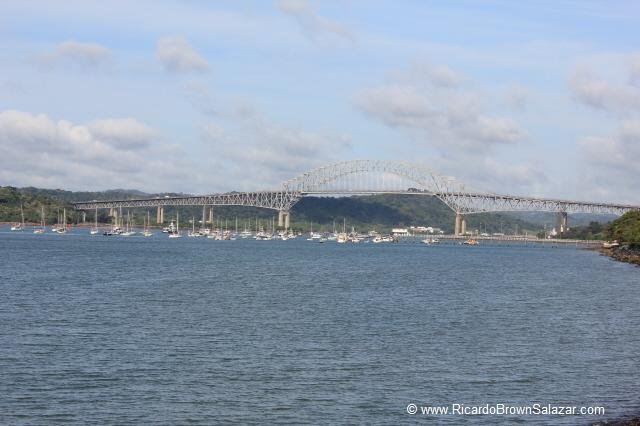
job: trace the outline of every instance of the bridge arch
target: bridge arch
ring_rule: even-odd
[[[435,196],[445,203],[450,208],[455,211],[456,207],[448,195],[460,191],[464,186],[453,178],[441,175],[421,166],[403,161],[383,160],[350,160],[316,168],[283,183],[283,191],[297,194],[324,193],[331,192],[330,184],[348,176],[362,174],[388,174],[393,175],[412,183],[412,188],[404,188],[408,192],[415,192]],[[382,187],[376,187],[363,192],[397,192],[397,188],[392,190]]]

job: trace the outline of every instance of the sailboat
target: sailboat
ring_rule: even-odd
[[[24,229],[24,217],[23,206],[21,203],[21,222],[11,227],[11,231],[23,231]]]
[[[337,236],[337,242],[340,243],[347,243],[348,241],[348,237],[346,231],[346,220],[347,219],[343,218],[343,229],[341,234],[340,232]]]
[[[66,208],[63,209],[62,223],[63,221],[62,227],[57,227],[56,231],[55,232],[59,234],[66,234],[67,230],[66,221]]]
[[[142,237],[151,237],[153,234],[149,229],[148,227],[150,227],[150,215],[148,210],[147,212],[147,218],[142,235],[144,236]]]
[[[99,233],[98,225],[97,214],[98,212],[96,207],[95,216],[95,226],[90,231],[90,235],[95,235]]]
[[[188,237],[200,237],[201,235],[198,231],[198,234],[195,230],[195,217],[192,217],[192,230],[188,233]]]
[[[130,212],[128,209],[127,214],[127,220],[126,231],[121,234],[123,236],[131,236],[136,234],[136,232],[132,230],[131,223]]]
[[[45,232],[45,221],[44,206],[41,206],[41,227],[39,228],[34,229],[33,233],[36,234],[44,234]]]
[[[203,206],[202,219],[201,226],[199,232],[200,236],[206,236],[210,235],[211,231],[210,229],[206,227],[206,206]],[[213,228],[213,224],[212,222],[212,226]]]
[[[176,230],[174,233],[170,233],[168,237],[171,238],[180,238],[181,236],[179,229],[179,213],[176,213]]]

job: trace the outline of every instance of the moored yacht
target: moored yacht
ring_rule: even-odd
[[[20,207],[21,211],[21,222],[11,227],[11,231],[23,231],[24,229],[24,216],[23,207],[22,203]]]
[[[169,238],[179,238],[183,235],[180,234],[179,227],[179,215],[180,214],[176,213],[176,225],[175,230],[176,231],[169,233]],[[173,225],[173,222],[170,224]]]

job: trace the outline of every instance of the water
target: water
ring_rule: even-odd
[[[0,234],[0,424],[40,424],[61,423],[104,424],[321,423],[396,424],[431,421],[446,423],[497,423],[530,420],[548,424],[584,424],[602,417],[447,416],[438,418],[406,414],[407,404],[541,404],[604,405],[607,419],[640,412],[640,269],[584,250],[525,246],[428,246],[413,244],[320,244],[303,241],[216,241],[197,239],[170,240],[159,234],[149,239],[79,235]]]

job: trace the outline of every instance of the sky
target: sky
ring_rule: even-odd
[[[312,168],[343,160],[364,159],[408,161],[463,182],[468,189],[498,193],[640,204],[640,2],[631,1],[392,1],[368,0],[322,1],[292,0],[262,1],[20,1],[0,0],[0,185],[89,190],[124,188],[156,192],[204,193],[269,189]]]

